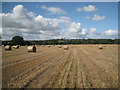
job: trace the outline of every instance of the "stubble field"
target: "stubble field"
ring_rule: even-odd
[[[37,46],[37,51],[35,52],[27,52],[27,46],[22,46],[18,49],[13,49],[10,51],[5,51],[3,46],[2,49],[2,84],[3,88],[117,88],[118,86],[118,45],[105,45],[104,49],[99,49],[98,45],[76,45],[72,46],[69,46],[69,50],[64,50],[62,46],[62,48],[58,48],[58,46],[51,46],[50,48],[46,46],[45,47],[41,46]]]

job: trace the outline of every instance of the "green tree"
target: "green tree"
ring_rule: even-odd
[[[14,36],[16,37],[13,37],[11,41],[11,45],[24,45],[24,41],[23,37],[18,36]]]

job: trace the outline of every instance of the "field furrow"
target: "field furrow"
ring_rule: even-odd
[[[77,45],[71,46],[70,44],[68,50],[64,50],[63,45],[60,45],[63,47],[59,48],[55,45],[50,47],[46,46],[42,47],[43,46],[37,46],[37,52],[28,52],[27,50],[27,46],[22,46],[18,49],[13,49],[10,51],[5,51],[3,46],[2,49],[2,63],[3,61],[2,68],[2,87],[5,88],[117,88],[118,86],[118,46],[110,45],[104,45],[104,49],[99,49],[98,45]]]

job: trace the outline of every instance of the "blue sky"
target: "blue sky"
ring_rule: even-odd
[[[21,2],[23,3],[18,2],[14,3],[16,2],[7,3],[9,2],[6,2],[2,3],[2,13],[6,13],[5,14],[9,13],[13,13],[13,8],[14,8],[18,5],[22,5],[27,12],[31,12],[34,13],[34,17],[37,17],[39,15],[43,16],[44,18],[55,19],[60,19],[60,17],[68,17],[70,19],[69,24],[75,22],[73,23],[77,23],[75,25],[78,23],[80,23],[81,26],[80,27],[81,30],[77,30],[79,31],[75,33],[82,32],[82,29],[86,29],[86,35],[84,36],[80,36],[83,38],[98,38],[97,35],[103,33],[103,34],[99,36],[101,37],[102,39],[102,35],[106,35],[104,33],[108,31],[108,33],[111,33],[118,30],[118,3],[116,2],[55,2],[48,2],[50,3],[44,2]],[[62,31],[61,33],[65,32],[65,30],[69,32],[68,29],[68,27],[70,30],[70,27],[63,24],[65,23],[59,23],[60,30]],[[96,33],[98,34],[94,35],[92,33],[92,37],[90,37],[91,29],[92,28],[96,29],[95,30],[94,34]],[[61,12],[53,11],[51,11],[51,7],[57,8],[57,9],[61,10]],[[104,38],[116,38],[115,35],[109,34],[108,37],[103,37]],[[93,11],[89,11],[89,6],[93,7],[92,10]],[[73,31],[75,27],[75,26],[73,26]],[[66,35],[72,34],[70,33],[69,34],[65,34],[66,37]],[[76,36],[70,36],[74,38]],[[39,37],[38,37],[38,39],[43,39]],[[61,37],[64,36],[65,35],[63,35],[59,37]],[[77,39],[78,37],[80,35],[77,35]],[[89,17],[89,19],[87,18],[85,17]],[[69,38],[71,37],[67,37],[65,38]],[[44,8],[41,7],[44,6]],[[94,16],[97,15],[97,17]],[[86,6],[86,10],[85,8]],[[93,19],[94,17],[94,21]],[[49,37],[48,39],[50,39]],[[110,30],[112,31],[109,31]],[[4,37],[4,34],[3,35]],[[85,37],[86,36],[88,37]],[[27,37],[26,38],[27,40]]]

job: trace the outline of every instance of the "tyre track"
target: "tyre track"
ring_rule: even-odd
[[[29,57],[28,60],[22,62],[20,61],[16,61],[19,63],[13,64],[15,63],[8,65],[9,66],[3,68],[3,71],[4,75],[6,75],[8,79],[4,79],[6,78],[6,76],[3,76],[4,77],[3,82],[3,86],[12,88],[10,87],[16,88],[14,87],[25,88],[116,88],[117,86],[118,81],[116,79],[116,70],[112,72],[109,71],[112,70],[112,66],[115,70],[115,64],[110,58],[106,57],[112,54],[112,53],[102,51],[96,50],[97,47],[86,46],[82,47],[83,46],[76,46],[78,47],[73,47],[75,48],[70,47],[69,50],[57,49],[55,47],[55,51],[49,51],[53,49],[51,48],[49,48],[48,52],[45,50],[46,53],[49,53],[42,56],[37,56],[39,57],[34,58],[34,56]],[[110,68],[110,64],[106,64],[108,62],[107,61],[112,63],[111,65],[111,69],[110,69],[105,65],[108,65]],[[102,53],[107,55],[103,55],[105,57],[102,57]],[[39,53],[36,53],[35,56],[39,55]],[[110,57],[114,57],[116,55],[113,55]],[[43,51],[41,55],[44,54]],[[115,59],[116,61],[116,58],[112,58]],[[105,61],[103,60],[108,59]],[[6,74],[11,74],[9,75]]]
[[[61,82],[63,78],[64,72],[65,74],[65,69],[70,60],[69,61],[70,56],[70,52],[68,52],[68,54],[66,58],[64,60],[63,66],[61,70],[60,71],[59,75],[54,83],[53,88],[56,88],[61,87],[62,82]]]
[[[70,67],[72,63],[72,57],[70,57],[70,62],[66,68],[63,78],[63,80],[61,84],[61,88],[66,88],[67,80],[68,76],[69,78],[69,73]]]
[[[85,66],[83,67],[85,67],[84,70],[85,71],[90,71],[85,73],[89,73],[87,75],[90,79],[90,76],[93,84],[94,82],[93,86],[97,88],[98,86],[98,88],[103,87],[107,87],[112,86],[108,84],[110,84],[110,81],[108,80],[110,80],[108,76],[109,74],[106,73],[105,70],[98,65],[95,64],[94,61],[93,62],[90,58],[86,57],[83,57],[83,60],[86,60],[84,61],[83,62]],[[82,54],[81,57],[86,55],[82,52],[82,49],[81,51],[82,53],[80,54]]]
[[[61,62],[56,62],[57,66],[56,66],[52,69],[54,73],[52,73],[52,75],[50,75],[51,73],[50,72],[48,76],[52,76],[50,78],[47,83],[46,82],[43,86],[42,84],[42,88],[51,88],[53,85],[56,79],[59,75],[57,74],[59,74],[61,69],[62,69],[62,67],[64,60],[66,57],[66,55],[62,56],[59,60]]]
[[[83,61],[87,59],[84,59],[82,54],[81,51],[82,50],[80,50],[76,48],[77,49],[74,49],[73,53],[74,51],[74,60],[75,58],[78,62],[77,63],[78,69],[77,67],[78,73],[77,72],[78,76],[77,74],[78,78],[77,82],[78,80],[77,87],[82,88],[91,88],[92,86],[92,84],[89,79],[91,78],[88,78],[88,75],[86,71],[87,71],[86,65]],[[78,52],[79,51],[81,52]],[[78,56],[78,54],[79,54],[79,55]]]
[[[50,53],[49,51],[48,53],[48,49],[47,51],[39,55],[39,52],[38,54],[37,52],[38,55],[33,55],[29,57],[24,55],[22,55],[26,57],[24,58],[21,56],[21,58],[12,62],[8,62],[7,64],[3,64],[3,68],[8,66],[11,65],[23,62],[27,60],[29,60],[37,58],[44,55],[44,56]],[[51,53],[54,52],[53,50]],[[29,55],[29,53],[26,54]],[[16,57],[18,57],[17,55]],[[23,59],[21,59],[22,57]],[[14,61],[14,58],[13,59]],[[11,61],[11,60],[10,59],[10,61]]]
[[[63,70],[67,60],[68,54],[70,52],[67,52],[65,56],[64,56],[62,60],[64,61],[61,61],[61,66],[60,64],[56,71],[58,72],[56,72],[57,74],[53,76],[53,77],[50,81],[47,87],[47,88],[54,87],[56,86],[56,82],[58,85],[58,81],[60,77],[61,71]]]
[[[107,69],[104,67],[101,66],[105,63],[103,62],[100,63],[102,64],[95,62],[97,61],[90,59],[92,58],[87,57],[86,61],[88,62],[87,66],[85,66],[89,69],[92,69],[92,73],[90,74],[92,74],[91,77],[95,76],[93,73],[98,74],[96,75],[100,80],[99,79],[100,83],[95,83],[96,86],[93,87],[116,87],[116,83],[119,82],[115,80],[115,77],[112,77],[117,75],[112,75],[112,72],[109,72],[109,68]],[[95,80],[94,82],[96,82]],[[92,79],[93,81],[93,78]],[[114,81],[116,82],[113,82]]]
[[[31,65],[32,65],[32,62],[35,62],[35,60],[34,61],[31,59],[32,62],[29,62],[27,61],[28,64],[23,63],[26,65],[27,68],[24,67],[24,68],[22,68],[23,70],[19,70],[19,72],[15,74],[14,72],[14,77],[13,74],[10,75],[9,76],[11,76],[11,78],[8,79],[7,81],[4,80],[4,82],[3,82],[4,84],[2,84],[6,86],[7,84],[6,82],[9,82],[11,78],[14,78],[16,76],[17,77],[17,74],[19,76],[21,72],[21,76],[23,76],[25,72],[26,73],[27,70],[29,70],[30,72],[34,70],[34,68],[33,69],[30,68]],[[49,56],[49,57],[47,57],[49,59],[49,57],[51,57],[51,55],[54,55],[55,52],[51,53],[47,55],[42,56],[41,58],[43,58],[43,57],[46,58],[46,56]],[[17,68],[19,68],[20,65],[22,65],[23,62],[22,63],[19,63],[20,65],[16,65]],[[36,62],[39,61],[40,59],[38,59],[36,58]],[[13,70],[14,67],[12,68],[10,67],[11,70]],[[35,63],[34,63],[34,66],[37,67],[35,66]],[[58,50],[56,50],[58,52]],[[45,62],[44,60],[43,62]],[[54,56],[52,57],[53,58]],[[8,68],[5,68],[8,69]],[[41,64],[43,64],[41,63]],[[28,67],[28,66],[30,66]],[[26,68],[24,69],[24,68]],[[23,71],[25,71],[23,72]],[[37,63],[36,63],[37,64]],[[14,65],[13,65],[14,66]],[[29,68],[29,69],[28,69]],[[5,70],[5,69],[4,69]],[[29,70],[30,69],[30,70]],[[28,72],[27,72],[28,73]],[[19,79],[19,78],[18,79]]]
[[[45,72],[43,72],[45,73],[37,76],[36,77],[35,75],[36,79],[34,79],[32,83],[31,83],[26,87],[34,87],[43,88],[41,87],[45,86],[49,84],[49,80],[50,82],[53,75],[54,76],[56,70],[55,70],[58,66],[56,68],[56,63],[58,63],[58,61],[60,65],[60,62],[59,61],[63,58],[64,55],[65,57],[65,54],[61,54],[61,56],[53,58],[52,62],[53,61],[50,65],[50,62],[48,66],[50,67],[47,69],[50,69]],[[51,72],[52,69],[52,74]],[[59,68],[58,67],[58,69],[59,69]],[[54,73],[53,74],[53,72],[54,72]],[[29,83],[29,82],[28,81],[28,83]]]

